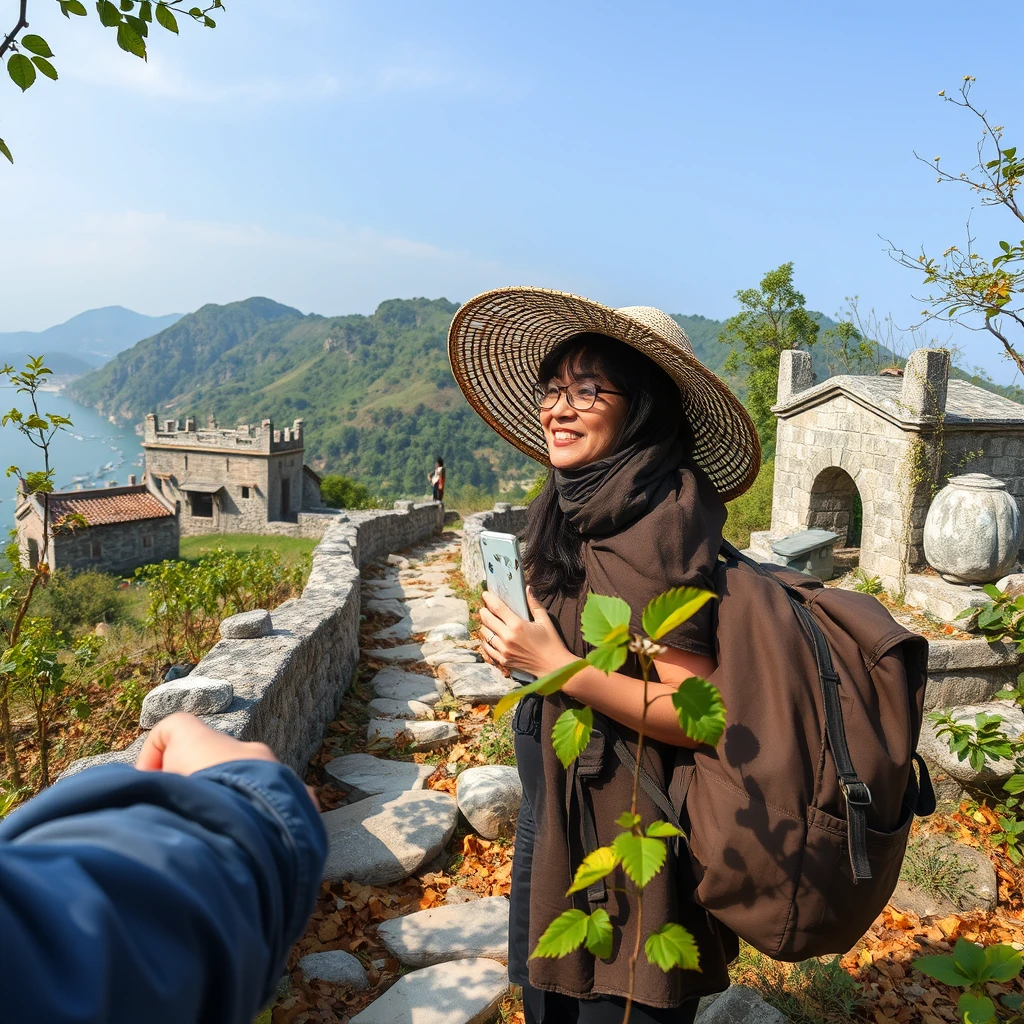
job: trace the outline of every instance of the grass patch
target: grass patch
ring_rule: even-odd
[[[510,709],[497,721],[489,720],[482,728],[479,738],[479,752],[488,764],[515,766],[517,765],[514,747],[514,738],[511,727],[511,722],[514,709]]]
[[[774,478],[774,460],[763,464],[755,481],[749,490],[735,499],[727,503],[728,517],[723,532],[725,539],[739,548],[745,548],[749,545],[751,532],[769,529],[771,524],[772,497]]]
[[[733,982],[744,984],[758,991],[767,1002],[778,1010],[793,1024],[846,1024],[857,1016],[856,1011],[864,1000],[864,989],[840,965],[840,957],[814,959],[795,964],[776,962],[741,941],[740,954],[729,970]]]
[[[461,554],[457,563],[457,568],[450,573],[448,583],[456,597],[465,600],[468,606],[470,617],[472,621],[470,626],[471,632],[474,626],[479,626],[479,611],[482,605],[483,583],[473,586],[469,585],[461,570]]]
[[[971,870],[956,857],[943,850],[940,844],[930,841],[925,837],[913,837],[909,842],[900,875],[901,879],[935,898],[943,898],[957,907],[964,896],[974,891],[972,885],[964,883],[964,878],[971,874]]]
[[[286,563],[295,564],[311,554],[319,541],[313,539],[266,535],[231,534],[216,534],[180,538],[180,560],[194,561],[218,548],[231,552],[247,553],[256,548],[277,552]]]

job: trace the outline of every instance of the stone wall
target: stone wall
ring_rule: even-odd
[[[169,515],[160,518],[94,526],[69,533],[61,533],[52,538],[54,568],[78,572],[86,570],[126,575],[139,566],[179,557],[179,537],[178,522],[175,516]]]
[[[528,508],[524,506],[512,506],[507,503],[496,503],[493,510],[474,514],[464,518],[464,530],[462,544],[462,573],[468,585],[472,586],[483,583],[485,578],[484,569],[479,544],[480,533],[485,530],[515,534],[522,537],[526,529]]]
[[[398,502],[396,510],[341,513],[329,518],[329,525],[314,553],[311,573],[303,594],[272,610],[273,632],[268,636],[243,640],[220,640],[193,670],[196,675],[230,681],[234,690],[234,701],[224,713],[203,718],[208,724],[239,739],[269,743],[281,760],[301,774],[320,744],[325,725],[334,718],[359,660],[360,566],[442,532],[444,509],[440,503]],[[141,737],[127,749],[75,762],[64,774],[72,774],[94,764],[134,761],[142,741]]]

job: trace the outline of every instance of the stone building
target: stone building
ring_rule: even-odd
[[[890,584],[925,566],[922,538],[925,519],[935,490],[954,474],[982,472],[999,478],[1024,510],[1024,406],[960,380],[949,380],[949,355],[943,350],[918,349],[911,354],[902,376],[836,376],[813,385],[810,354],[795,350],[782,352],[777,401],[773,409],[778,419],[771,531],[752,537],[751,548],[760,553],[774,539],[808,528],[828,529],[839,535],[838,546],[859,542],[861,567]],[[859,510],[863,521],[854,523]]]
[[[179,557],[178,519],[173,503],[131,478],[128,486],[52,492],[48,500],[50,531],[48,559],[51,568],[72,571],[92,570],[126,575],[141,565]],[[43,509],[41,495],[20,499],[15,514],[18,540],[22,563],[28,567],[37,564],[43,549]]]
[[[274,533],[273,523],[297,523],[299,512],[323,509],[319,476],[303,463],[303,419],[294,420],[293,427],[275,431],[269,418],[257,427],[243,424],[233,429],[221,429],[213,421],[206,429],[197,429],[195,419],[186,418],[183,428],[176,419],[158,423],[155,414],[146,416],[143,443],[148,481],[180,511],[180,529],[183,536],[212,533]]]

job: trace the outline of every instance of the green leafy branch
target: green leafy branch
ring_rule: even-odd
[[[957,1011],[965,1024],[980,1024],[999,1019],[997,1008],[987,989],[988,984],[1005,984],[1013,981],[1024,968],[1024,955],[1005,943],[982,947],[960,937],[951,955],[930,955],[914,960],[914,967],[931,978],[950,986],[966,989],[958,1000]],[[1000,996],[1000,1003],[1017,1017],[1024,999],[1020,994],[1007,993]]]
[[[656,660],[668,650],[657,642],[692,616],[715,595],[695,588],[677,588],[652,599],[642,614],[643,635],[630,635],[631,608],[620,598],[590,593],[581,616],[582,636],[591,649],[587,656],[506,695],[493,710],[496,720],[527,694],[548,695],[558,691],[581,670],[591,666],[609,675],[622,667],[631,652],[639,662],[644,689],[630,809],[619,816],[616,823],[622,830],[609,845],[588,853],[578,867],[566,897],[585,890],[620,869],[635,891],[637,903],[636,942],[629,959],[629,982],[623,1024],[629,1023],[641,944],[647,960],[667,973],[673,969],[700,970],[699,951],[693,936],[682,925],[670,921],[643,939],[643,898],[645,889],[667,863],[667,841],[685,835],[676,825],[658,819],[645,826],[636,809],[648,711],[653,701],[649,695],[650,674]],[[574,907],[555,918],[541,936],[531,957],[561,958],[582,947],[599,959],[612,956],[615,930],[607,912],[601,907],[588,914]],[[671,697],[681,730],[695,742],[716,746],[725,730],[725,708],[717,689],[704,679],[693,676],[681,683]],[[569,708],[558,717],[552,732],[552,745],[561,763],[567,768],[589,745],[593,727],[593,712],[588,706]]]
[[[117,44],[121,49],[144,60],[148,58],[147,43],[150,25],[156,24],[172,34],[179,34],[178,18],[183,17],[207,28],[216,28],[216,23],[209,13],[224,8],[223,0],[208,0],[204,6],[188,5],[188,0],[119,0],[118,4],[109,0],[97,0],[95,7],[101,24],[115,31]],[[9,78],[24,92],[34,84],[40,75],[55,81],[60,77],[52,61],[54,54],[46,39],[37,34],[23,34],[28,27],[28,0],[19,0],[19,16],[14,26],[0,43],[0,62],[7,55],[6,65]],[[79,0],[56,0],[64,17],[88,17],[87,7]],[[4,140],[0,138],[0,152],[13,164],[13,155]]]

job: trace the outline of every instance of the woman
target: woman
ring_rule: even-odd
[[[435,467],[431,474],[428,475],[428,479],[432,486],[432,500],[437,501],[443,501],[444,490],[445,486],[445,478],[444,461],[439,455],[435,461]]]
[[[749,488],[760,466],[760,450],[750,417],[723,383],[695,359],[685,333],[666,314],[644,306],[614,310],[581,298],[542,289],[515,288],[486,293],[462,306],[452,324],[449,349],[455,375],[473,407],[506,439],[553,470],[530,509],[525,562],[534,621],[526,623],[488,593],[481,614],[484,657],[493,664],[542,676],[588,653],[579,627],[587,592],[622,596],[632,608],[631,632],[642,632],[640,616],[649,599],[675,586],[710,587],[725,517],[724,501]],[[612,751],[619,736],[635,756],[644,692],[634,657],[614,675],[587,668],[551,697],[528,697],[518,704],[513,726],[524,795],[516,837],[509,944],[510,979],[523,986],[527,1022],[577,1021],[581,1024],[621,1020],[639,909],[620,871],[582,894],[564,896],[577,866],[589,849],[608,844],[621,829],[614,820],[631,805],[632,775]],[[692,1022],[698,996],[728,987],[727,962],[736,954],[736,940],[693,903],[688,863],[671,859],[645,890],[642,938],[669,921],[679,921],[698,941],[701,971],[662,971],[639,956],[632,1022]],[[657,659],[643,767],[670,790],[684,772],[692,742],[680,728],[668,696],[688,676],[708,676],[715,668],[711,607],[662,638],[668,652]],[[561,959],[528,958],[551,920],[574,906],[587,912],[604,906],[618,934],[612,957],[599,961],[582,948]],[[594,735],[580,759],[564,770],[550,745],[556,717],[579,701],[595,709]],[[637,810],[647,823],[665,816],[642,791]]]

